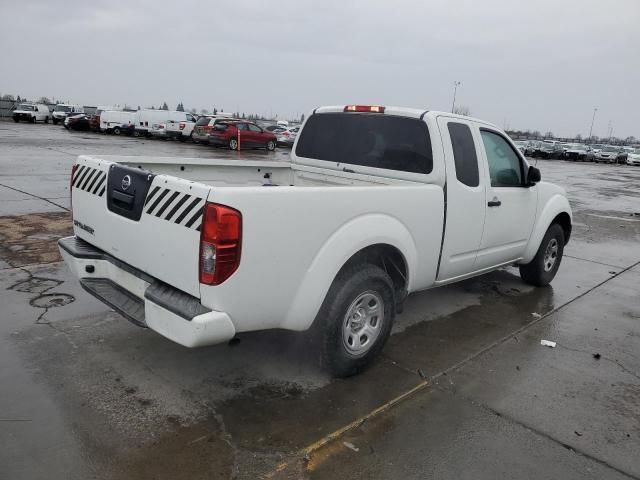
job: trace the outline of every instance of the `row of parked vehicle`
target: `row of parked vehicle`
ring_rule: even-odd
[[[142,136],[178,140],[224,147],[235,150],[243,148],[264,148],[271,151],[278,146],[292,147],[300,126],[291,126],[285,121],[279,121],[275,124],[263,125],[243,119],[235,118],[231,114],[220,113],[208,115],[196,115],[188,112],[178,111],[148,109],[135,111],[128,111],[112,107],[98,107],[95,113],[85,113],[84,108],[77,105],[58,104],[51,112],[46,105],[25,103],[19,105],[13,113],[14,122],[24,121],[49,123],[50,118],[54,124],[63,123],[64,127],[71,130],[92,131],[121,135]]]
[[[636,147],[622,146],[617,146],[602,144],[595,144],[567,143],[551,140],[538,141],[532,140],[519,140],[514,143],[523,154],[536,158],[561,159],[575,161],[581,161],[601,163],[616,163],[634,165],[640,165],[640,148]]]

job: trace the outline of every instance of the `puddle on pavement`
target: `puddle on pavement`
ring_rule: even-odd
[[[58,239],[72,234],[72,227],[70,213],[66,212],[54,212],[50,213],[42,213],[19,216],[10,216],[0,217],[0,259],[6,262],[13,267],[18,267],[33,264],[49,263],[62,260],[56,244]]]

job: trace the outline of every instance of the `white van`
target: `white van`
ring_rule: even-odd
[[[100,112],[100,131],[119,135],[123,133],[128,134],[133,134],[134,128],[135,128],[134,123],[135,112],[131,112],[114,110],[109,110]]]
[[[12,112],[12,119],[17,123],[22,120],[34,123],[38,121],[42,121],[45,123],[49,123],[50,113],[48,106],[44,104],[22,103]]]
[[[75,114],[84,113],[84,107],[79,105],[63,104],[57,104],[52,113],[52,118],[54,126],[59,123],[63,123],[67,117]]]
[[[134,121],[135,128],[134,133],[135,136],[140,136],[149,135],[153,124],[159,124],[165,122],[168,118],[169,111],[163,110],[145,109],[147,110],[139,110],[135,112]]]

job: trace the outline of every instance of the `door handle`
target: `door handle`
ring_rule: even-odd
[[[488,202],[488,206],[491,207],[497,207],[501,205],[501,201],[496,197],[495,197],[490,201]]]

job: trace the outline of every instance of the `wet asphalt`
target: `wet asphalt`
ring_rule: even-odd
[[[348,380],[333,380],[318,368],[306,335],[279,331],[248,333],[232,343],[190,351],[150,331],[136,327],[82,291],[59,258],[54,242],[70,232],[68,176],[74,157],[84,153],[169,156],[284,159],[287,151],[234,153],[205,146],[64,131],[60,126],[0,123],[0,479],[51,479],[360,478],[364,479],[461,478],[640,478],[640,189],[640,168],[539,160],[543,178],[565,186],[574,210],[574,230],[558,275],[550,287],[537,289],[522,283],[514,267],[410,297],[381,358],[368,372]],[[557,342],[556,349],[540,346],[541,338]]]

